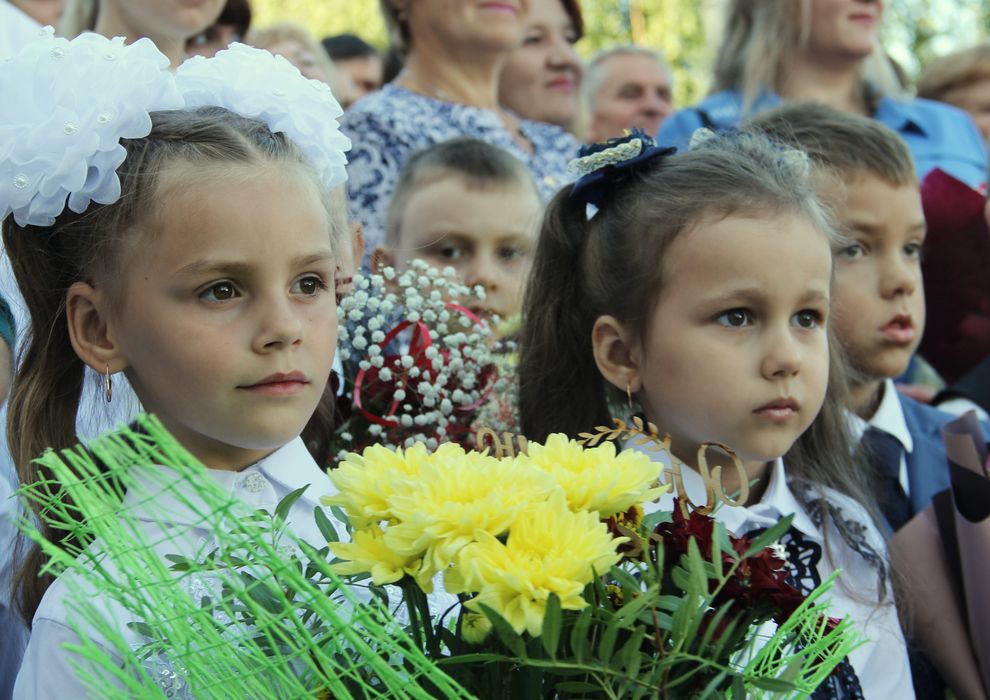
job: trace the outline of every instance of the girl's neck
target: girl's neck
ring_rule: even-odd
[[[834,59],[830,61],[808,53],[798,51],[787,57],[780,85],[776,87],[781,98],[792,101],[811,101],[825,104],[849,113],[871,116],[865,97],[862,80],[859,71],[862,61]]]
[[[720,468],[719,477],[715,483],[720,483],[722,493],[735,500],[739,498],[743,485],[743,477],[730,456],[714,449],[709,449],[706,454],[706,461],[709,478],[711,478],[716,468]],[[742,462],[746,475],[746,482],[749,486],[749,493],[744,505],[751,505],[760,501],[765,493],[773,462]],[[681,461],[688,467],[695,471],[700,473],[696,450],[690,454],[690,459]],[[677,454],[673,456],[680,460]]]
[[[408,55],[405,66],[396,81],[398,85],[410,90],[446,101],[484,109],[498,110],[498,77],[506,57],[505,53],[478,52],[466,55],[455,55],[430,46],[428,50],[414,50]]]
[[[884,382],[878,381],[854,383],[850,386],[850,394],[854,413],[865,421],[869,421],[876,413],[883,398],[884,392]]]
[[[94,29],[96,33],[109,38],[120,36],[124,36],[129,43],[144,37],[151,39],[158,49],[169,59],[173,69],[177,67],[185,58],[185,41],[183,40],[145,32],[131,25],[120,13],[114,3],[101,3]]]

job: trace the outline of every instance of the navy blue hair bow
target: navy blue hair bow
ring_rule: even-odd
[[[633,173],[644,164],[653,160],[674,154],[678,150],[674,147],[659,147],[654,139],[638,128],[625,136],[582,147],[575,159],[570,162],[569,166],[580,175],[569,195],[570,199],[599,208],[603,206],[606,194],[611,187]]]

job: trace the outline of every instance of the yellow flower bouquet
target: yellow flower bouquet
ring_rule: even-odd
[[[349,456],[328,473],[339,493],[323,502],[351,525],[350,541],[328,543],[336,559],[331,568],[354,585],[364,581],[389,601],[383,587],[396,586],[403,600],[395,612],[425,654],[481,698],[628,697],[702,697],[803,696],[815,688],[855,644],[846,624],[829,620],[820,598],[831,580],[805,599],[783,583],[782,562],[767,548],[789,527],[789,518],[754,539],[734,538],[706,514],[662,513],[643,519],[643,504],[658,498],[668,487],[658,483],[656,465],[646,455],[633,451],[617,452],[611,441],[589,448],[555,434],[543,445],[530,443],[525,454],[501,458],[445,443],[431,453],[421,443],[404,450],[375,446]],[[777,632],[768,638],[757,630],[771,619],[778,621]],[[440,597],[455,601],[440,611],[430,601]]]

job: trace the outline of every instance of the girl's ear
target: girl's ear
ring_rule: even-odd
[[[110,374],[126,369],[127,363],[116,340],[113,326],[108,314],[108,304],[104,295],[90,284],[83,282],[75,282],[69,289],[66,296],[66,308],[70,341],[77,356],[87,365],[101,374],[109,369]]]
[[[641,387],[641,354],[634,335],[627,326],[614,317],[605,315],[598,318],[593,326],[592,335],[593,352],[596,364],[603,377],[622,392],[637,393]]]

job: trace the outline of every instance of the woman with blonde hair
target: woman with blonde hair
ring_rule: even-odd
[[[257,30],[253,30],[248,34],[247,43],[257,48],[265,49],[274,54],[283,56],[297,68],[305,77],[318,80],[329,85],[338,102],[345,108],[355,99],[355,87],[348,74],[338,69],[310,32],[300,24],[286,21]]]
[[[726,28],[716,61],[712,93],[697,105],[681,111],[665,121],[658,137],[663,144],[684,145],[696,129],[703,126],[718,129],[734,128],[746,119],[786,101],[816,101],[845,111],[872,117],[897,131],[911,148],[919,179],[936,167],[975,187],[986,180],[987,153],[977,129],[965,113],[942,104],[902,96],[890,63],[877,43],[884,2],[876,0],[728,0],[726,15]]]
[[[58,35],[71,39],[86,31],[92,31],[107,37],[123,36],[130,41],[145,37],[150,38],[159,50],[168,57],[173,67],[177,67],[186,57],[185,48],[187,40],[199,34],[216,21],[224,6],[224,0],[204,0],[196,4],[180,3],[173,0],[67,0],[58,29]]]

